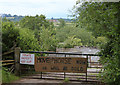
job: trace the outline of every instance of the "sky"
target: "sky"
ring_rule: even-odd
[[[69,10],[73,10],[72,9],[75,4],[77,0],[0,0],[0,14],[4,14],[4,13],[13,15],[17,14],[15,15],[21,15],[26,16],[24,15],[35,16],[37,13],[38,15],[42,14],[46,16],[48,18],[68,18],[68,14],[69,15],[71,14]]]

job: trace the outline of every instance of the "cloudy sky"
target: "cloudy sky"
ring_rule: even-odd
[[[14,14],[21,15],[30,15],[35,16],[33,15],[39,14],[37,15],[43,14],[48,18],[54,17],[57,18],[67,18],[67,16],[71,13],[67,10],[71,10],[73,6],[73,4],[74,6],[77,0],[0,0],[0,13],[12,14],[13,16]]]

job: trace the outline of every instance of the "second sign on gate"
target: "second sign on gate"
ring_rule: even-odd
[[[40,72],[67,72],[82,73],[86,73],[87,71],[87,58],[82,58],[68,57],[36,57],[35,60],[35,71]]]

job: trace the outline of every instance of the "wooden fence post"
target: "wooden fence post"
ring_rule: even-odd
[[[64,81],[66,77],[65,71],[64,74]],[[66,53],[65,56],[66,58]]]
[[[20,76],[20,49],[21,51],[20,47],[16,47],[15,50],[14,57],[15,55],[15,74],[16,76]]]
[[[88,61],[88,55],[85,57],[87,57],[87,69],[89,65],[88,64],[89,64]],[[86,83],[87,81],[87,71],[86,73]]]

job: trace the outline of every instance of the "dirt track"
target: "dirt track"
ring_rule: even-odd
[[[105,85],[103,84],[99,84],[95,82],[84,82],[72,81],[64,82],[64,80],[54,80],[40,79],[32,79],[22,78],[19,80],[15,81],[10,84],[11,85],[27,85],[25,84],[34,85],[34,84],[37,85],[35,84],[40,85],[54,85],[52,84],[59,85]]]
[[[51,79],[45,79],[49,77],[44,75],[42,76],[45,78],[41,79],[40,80],[40,75],[42,74],[35,74],[37,75],[32,76],[34,75],[30,76],[22,77],[22,78],[16,81],[12,82],[10,82],[12,83],[8,85],[27,85],[25,84],[32,85],[34,84],[37,85],[35,84],[40,85],[38,84],[43,85],[51,85],[49,84],[54,85],[52,84],[59,85],[75,85],[73,84],[78,85],[104,85],[106,84],[102,84],[97,82],[87,82],[83,81],[85,82],[77,81],[72,81],[64,82],[64,77],[63,80]],[[90,71],[99,71],[99,69],[95,70],[97,69],[87,69]]]

